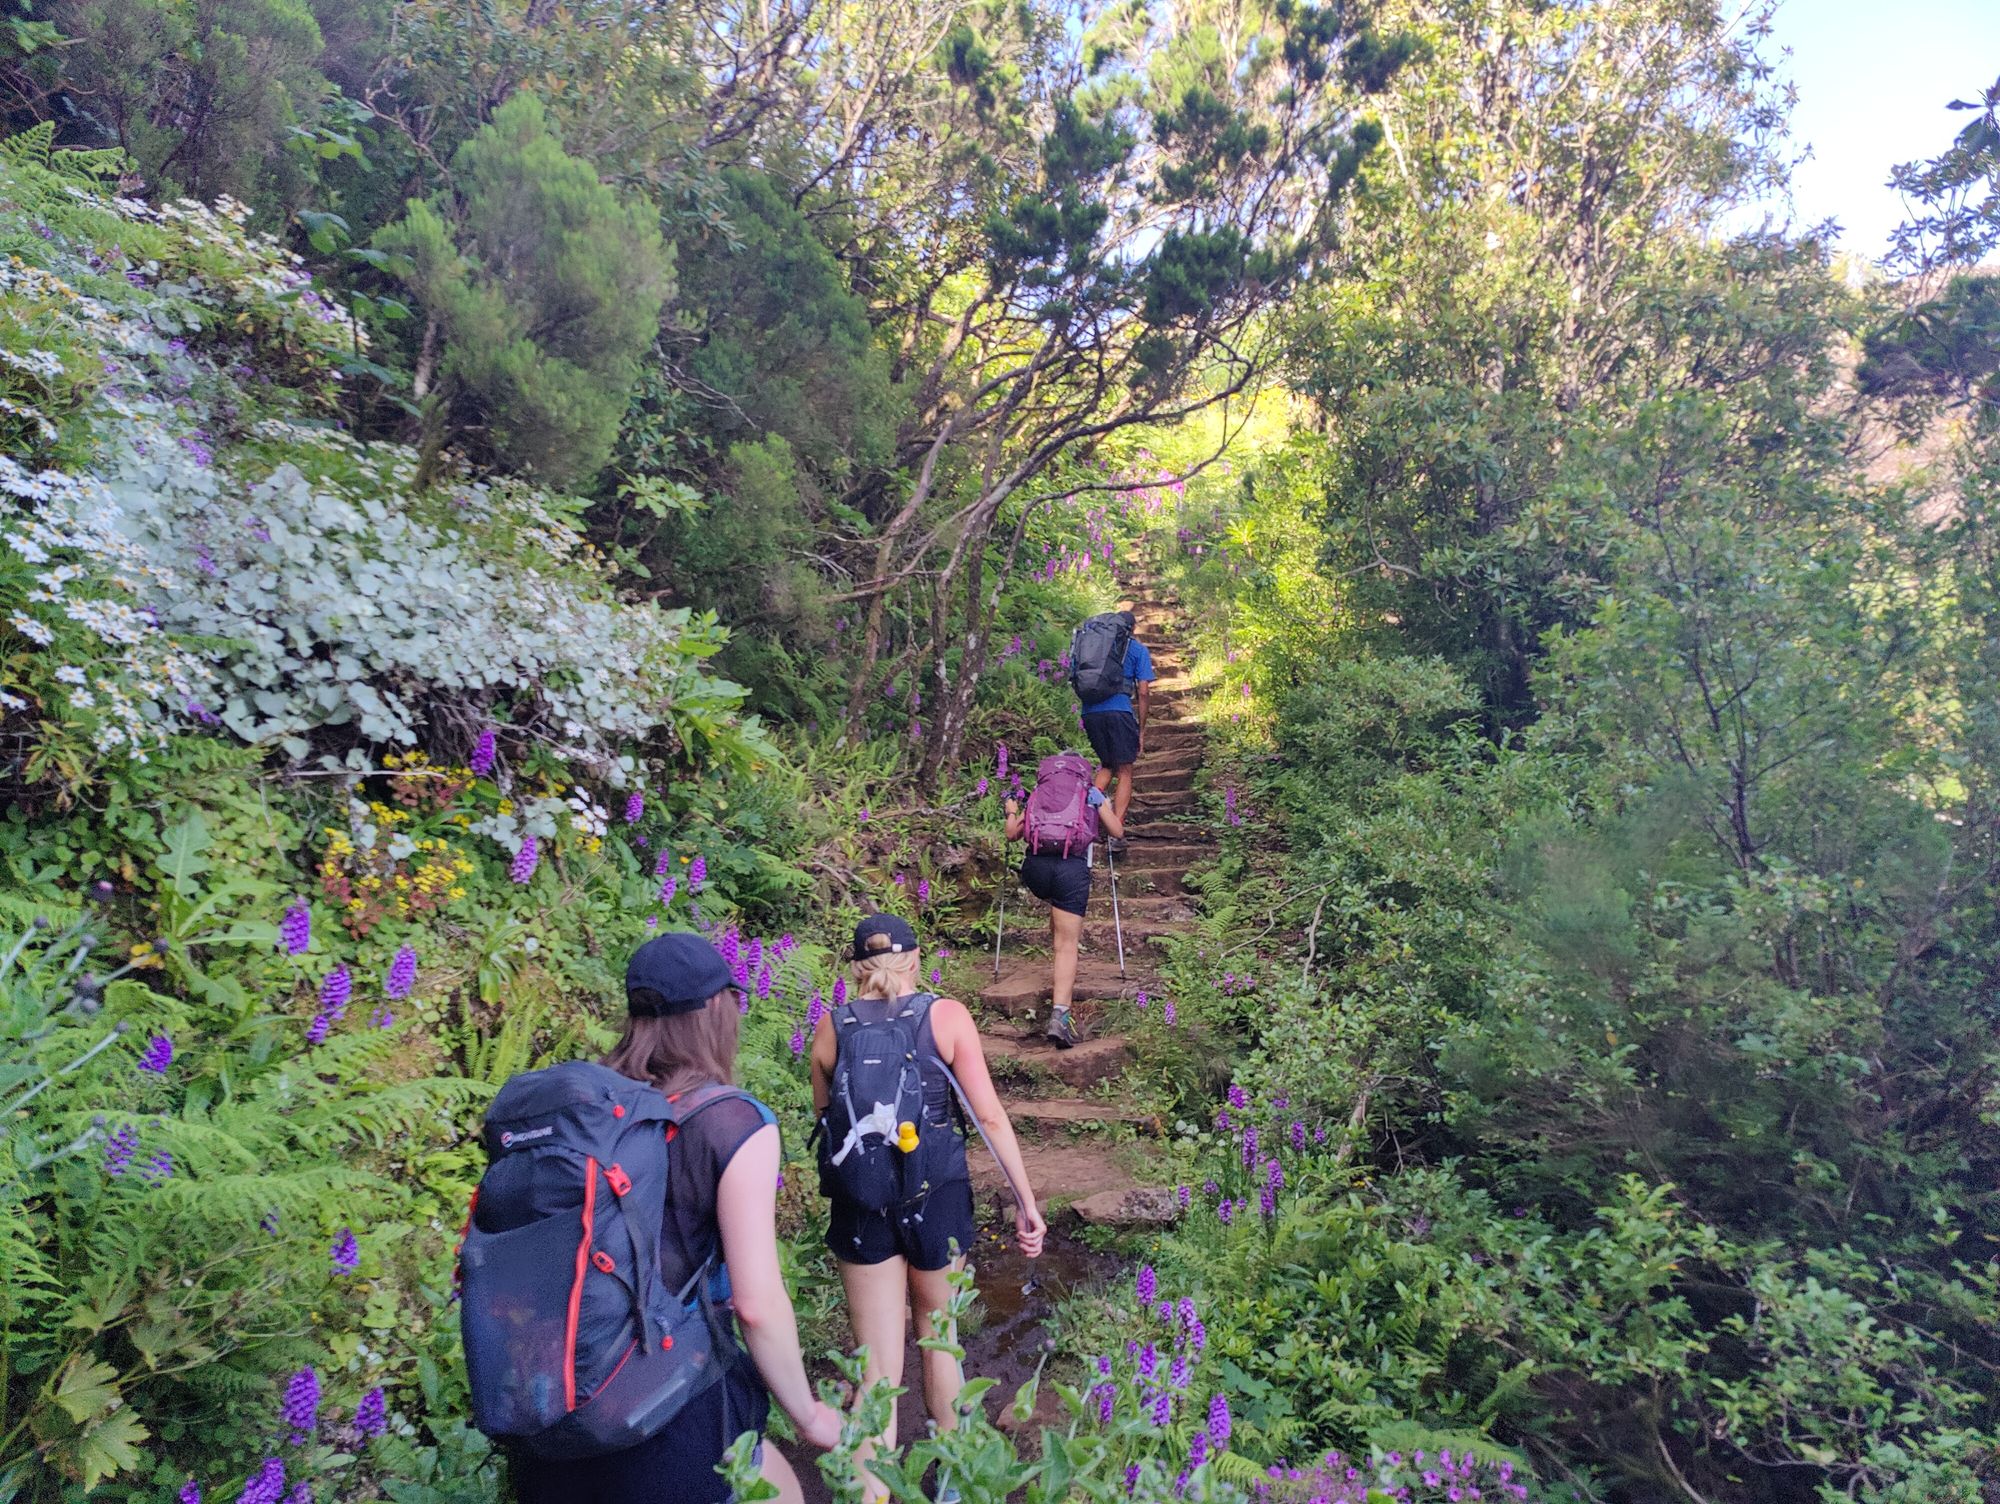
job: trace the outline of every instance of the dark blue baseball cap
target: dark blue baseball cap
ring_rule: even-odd
[[[635,1016],[665,1016],[698,1011],[715,995],[735,984],[730,968],[714,947],[699,934],[671,931],[646,941],[631,955],[627,969],[628,1010]],[[641,989],[657,994],[664,1006],[639,1006],[630,995]]]
[[[863,919],[857,926],[853,936],[852,958],[858,962],[886,954],[914,953],[918,948],[918,940],[914,929],[900,917],[890,914],[875,914]]]

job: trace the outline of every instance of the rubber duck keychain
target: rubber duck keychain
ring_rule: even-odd
[[[906,1120],[899,1124],[897,1134],[897,1147],[906,1154],[914,1151],[918,1144],[918,1132],[914,1122]]]

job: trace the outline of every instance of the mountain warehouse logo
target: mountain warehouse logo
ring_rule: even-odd
[[[511,1147],[550,1136],[555,1132],[552,1126],[544,1126],[519,1132],[505,1131],[500,1135],[500,1141],[503,1148]]]

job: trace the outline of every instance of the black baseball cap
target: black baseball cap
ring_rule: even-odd
[[[885,954],[915,953],[918,948],[918,939],[912,926],[893,914],[875,914],[863,919],[854,931],[852,955],[854,960],[861,961]],[[888,944],[869,945],[878,937],[886,937]]]
[[[734,985],[733,972],[715,948],[699,934],[671,931],[646,941],[631,955],[626,972],[628,1009],[634,1016],[666,1016],[698,1011],[716,994]],[[643,989],[658,995],[664,1005],[640,1007],[631,999],[632,992]]]

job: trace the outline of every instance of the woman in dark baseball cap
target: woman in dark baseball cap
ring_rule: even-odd
[[[1009,1119],[992,1083],[976,1025],[962,1002],[920,991],[921,957],[916,932],[897,915],[875,914],[862,920],[852,936],[853,992],[845,1006],[820,1018],[810,1056],[815,1108],[824,1135],[834,1083],[842,1078],[841,1042],[864,1025],[890,1025],[908,1036],[897,1046],[917,1055],[921,1079],[922,1113],[897,1152],[922,1152],[926,1183],[921,1193],[886,1210],[872,1210],[844,1197],[824,1166],[838,1145],[822,1143],[822,1187],[831,1200],[827,1244],[840,1266],[855,1344],[868,1350],[863,1389],[879,1376],[898,1386],[903,1380],[906,1305],[915,1311],[919,1337],[942,1336],[950,1276],[973,1245],[975,1225],[962,1105],[972,1115],[1015,1192],[1017,1244],[1027,1257],[1039,1257],[1046,1232]],[[921,1357],[926,1408],[940,1430],[953,1428],[964,1374],[950,1354],[924,1349]],[[887,1496],[871,1476],[865,1495],[872,1500]],[[896,1434],[893,1405],[887,1435]],[[963,1102],[954,1104],[954,1076]]]
[[[659,1436],[619,1453],[574,1462],[516,1458],[513,1472],[521,1504],[560,1504],[617,1500],[621,1504],[722,1504],[729,1492],[715,1468],[727,1443],[748,1429],[763,1433],[774,1396],[805,1440],[826,1449],[838,1443],[842,1418],[817,1398],[803,1365],[794,1311],[781,1274],[775,1223],[775,1197],[780,1161],[779,1134],[768,1110],[744,1092],[719,1094],[685,1119],[673,1145],[660,1259],[667,1288],[679,1290],[719,1247],[727,1272],[740,1344],[727,1344],[730,1372],[688,1403]],[[667,933],[642,943],[627,963],[627,1026],[603,1064],[677,1098],[702,1086],[733,1084],[740,1011],[730,969],[711,944],[696,934]],[[762,1472],[788,1504],[803,1500],[798,1479],[776,1448],[761,1447]]]

